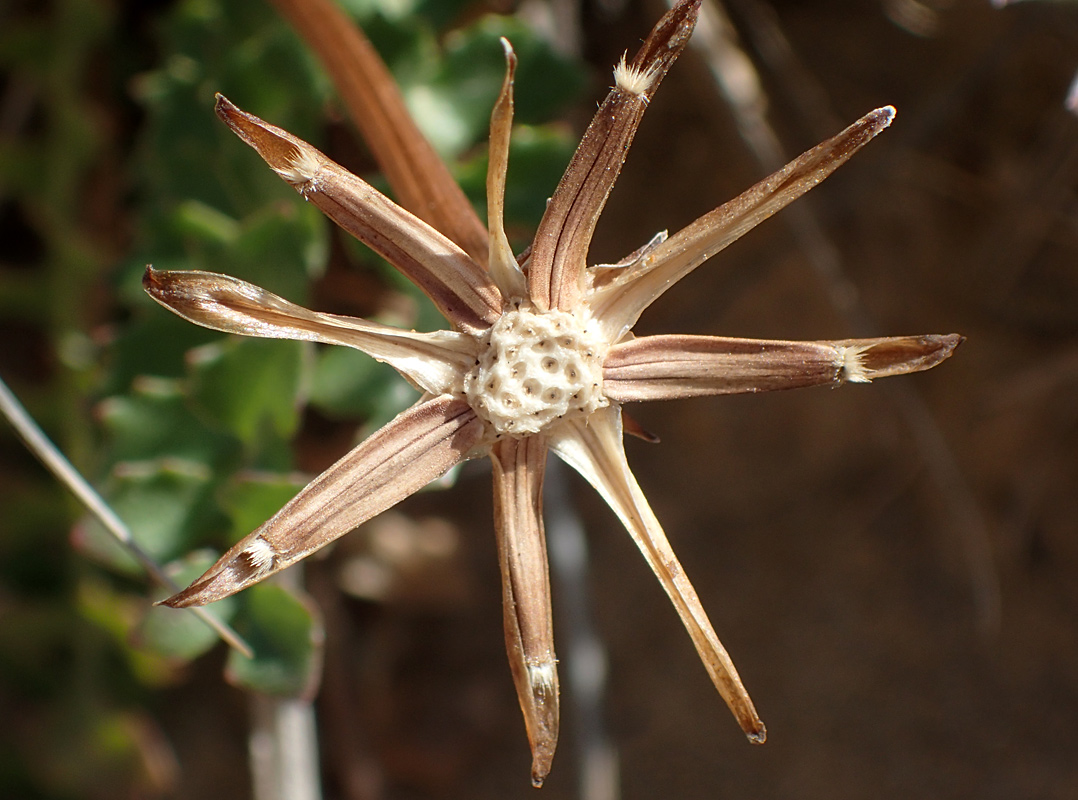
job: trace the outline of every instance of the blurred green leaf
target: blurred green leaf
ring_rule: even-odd
[[[172,609],[165,606],[151,606],[147,611],[136,631],[135,640],[140,646],[162,657],[187,661],[195,658],[212,648],[219,640],[216,632],[189,610]],[[216,561],[217,557],[213,551],[198,550],[166,566],[166,572],[180,587],[185,586],[200,576]],[[229,597],[214,603],[206,610],[225,622],[231,621],[236,612],[237,602],[235,598]],[[163,599],[171,593],[162,587],[157,593],[155,600]]]
[[[378,3],[383,7],[373,10],[365,9],[356,15],[360,21],[363,31],[390,70],[399,85],[408,85],[428,81],[438,68],[439,50],[435,29],[426,21],[414,15],[401,14],[388,3]]]
[[[203,463],[178,459],[125,463],[114,471],[106,497],[113,508],[130,529],[139,545],[158,561],[168,561],[188,552],[210,529],[223,527],[223,521],[212,500],[213,474]],[[75,543],[83,553],[116,569],[134,575],[142,575],[141,567],[94,518],[85,518],[78,528]]]
[[[419,394],[390,368],[359,351],[344,347],[330,347],[320,351],[311,386],[310,403],[330,417],[366,419],[369,425],[379,425],[395,416],[404,406],[418,398]]]
[[[575,98],[585,84],[579,65],[554,52],[546,42],[516,19],[490,15],[466,28],[454,31],[447,37],[444,56],[431,71],[404,76],[399,69],[393,73],[401,83],[406,103],[421,130],[444,157],[451,158],[486,138],[492,109],[504,78],[505,62],[500,37],[509,39],[518,57],[514,94],[516,122],[523,124],[544,122]]]
[[[267,207],[245,219],[244,226],[232,252],[225,259],[205,268],[228,273],[252,282],[301,304],[306,301],[309,282],[321,272],[325,264],[328,242],[328,230],[325,219],[314,205],[305,203],[297,194],[284,203]]]
[[[233,337],[200,349],[194,357],[191,394],[199,408],[246,444],[255,447],[261,434],[270,434],[287,437],[296,431],[299,423],[297,399],[304,343],[289,341]]]
[[[236,630],[254,648],[255,658],[248,658],[235,651],[230,652],[226,668],[226,679],[239,687],[267,694],[294,697],[311,697],[316,690],[320,675],[324,634],[321,619],[308,599],[298,597],[280,585],[263,583],[251,587],[242,594],[244,613],[236,618]]]
[[[547,199],[553,194],[562,173],[568,165],[576,145],[563,131],[547,127],[522,126],[515,129],[510,149],[510,157],[505,199],[506,218],[514,224],[533,230],[545,211]]]
[[[98,390],[103,394],[110,395],[128,391],[139,376],[152,376],[176,379],[183,378],[187,371],[186,354],[192,349],[220,339],[220,334],[194,325],[161,309],[143,293],[139,282],[139,302],[153,305],[152,312],[130,322],[119,331],[103,359],[109,369]],[[141,277],[141,266],[138,271]]]
[[[230,436],[211,431],[191,412],[179,381],[143,378],[135,383],[131,394],[111,397],[102,402],[98,409],[102,423],[109,436],[109,454],[111,462],[150,460],[156,458],[175,458],[215,467],[219,466],[226,458],[235,457],[239,446],[238,440]]]
[[[464,106],[469,116],[473,116],[478,138],[485,140],[491,112],[504,77],[505,62],[500,37],[510,40],[518,61],[514,82],[514,123],[527,125],[544,123],[574,101],[586,85],[586,73],[579,63],[554,51],[546,40],[517,18],[487,14],[469,27],[453,31],[446,39],[445,58],[436,82],[440,90]]]
[[[521,248],[529,242],[562,173],[569,162],[575,149],[575,143],[560,129],[550,126],[535,126],[519,125],[514,128],[510,148],[505,199],[505,217],[511,239],[518,239]],[[482,152],[459,167],[456,176],[469,197],[475,204],[485,202],[485,186],[488,158],[486,153]],[[520,235],[514,236],[515,231],[521,231]]]
[[[152,650],[132,646],[133,635],[148,606],[148,602],[144,595],[118,592],[101,576],[85,579],[79,583],[77,596],[78,612],[82,618],[94,624],[97,632],[104,632],[111,640],[113,651],[122,657],[115,665],[125,667],[116,677],[136,686],[160,686],[173,682],[176,676],[176,659],[167,658]]]
[[[222,507],[230,519],[232,531],[231,541],[237,541],[262,524],[288,502],[304,484],[295,476],[260,473],[256,475],[245,474],[232,481],[223,494]]]
[[[181,234],[226,246],[234,242],[239,237],[240,225],[236,220],[201,201],[191,199],[182,202],[176,207],[175,220],[176,228]]]

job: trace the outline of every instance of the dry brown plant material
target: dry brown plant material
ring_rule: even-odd
[[[931,368],[947,358],[962,339],[956,334],[808,342],[768,341],[685,335],[634,337],[630,331],[642,312],[673,284],[765,219],[812,188],[892,122],[893,108],[875,110],[734,199],[668,238],[660,237],[616,266],[586,267],[590,239],[650,99],[692,34],[700,0],[685,0],[662,17],[636,56],[615,66],[613,87],[586,133],[550,202],[526,257],[517,262],[502,228],[503,191],[512,118],[514,54],[506,42],[507,74],[492,116],[486,263],[471,246],[419,219],[303,141],[218,97],[217,113],[269,166],[338,224],[394,264],[429,296],[451,324],[452,330],[420,334],[356,319],[312,312],[235,278],[209,273],[147,270],[143,285],[158,302],[196,324],[231,333],[348,345],[394,367],[424,393],[420,400],[315,479],[277,514],[237,544],[191,586],[165,602],[176,607],[205,604],[228,596],[287,567],[382,512],[463,461],[487,455],[493,460],[495,524],[502,575],[506,645],[533,757],[532,780],[538,787],[550,770],[559,728],[558,682],[541,503],[543,472],[548,452],[557,454],[593,485],[620,518],[669,596],[716,687],[751,741],[764,742],[766,730],[685,573],[627,464],[623,443],[623,402],[855,383]]]

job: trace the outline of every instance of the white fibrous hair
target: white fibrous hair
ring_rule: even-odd
[[[836,363],[840,370],[840,380],[857,383],[867,383],[872,381],[863,363],[863,356],[869,347],[861,346],[841,346],[837,348]]]
[[[614,69],[614,78],[616,87],[628,93],[635,95],[645,95],[651,88],[657,75],[654,67],[643,69],[628,65],[624,54]]]
[[[556,674],[553,662],[541,663],[543,664],[529,665],[527,668],[529,681],[534,690],[543,695],[548,696],[553,694]]]
[[[317,191],[317,177],[322,165],[314,154],[305,149],[297,148],[287,167],[279,168],[274,171],[306,197],[309,192]]]
[[[276,551],[268,542],[261,538],[255,538],[242,552],[257,575],[262,575],[272,570],[276,559]]]

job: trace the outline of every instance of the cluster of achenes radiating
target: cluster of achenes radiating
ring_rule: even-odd
[[[523,306],[503,315],[480,339],[481,352],[474,369],[465,379],[465,391],[470,405],[498,434],[520,436],[538,433],[556,420],[591,413],[608,404],[602,393],[602,359],[606,345],[590,335],[573,314],[555,310],[539,312]]]
[[[218,97],[217,112],[280,176],[339,225],[384,257],[429,296],[454,329],[419,334],[356,318],[313,312],[228,275],[147,270],[143,284],[154,299],[193,323],[229,333],[351,346],[395,367],[425,394],[315,479],[270,519],[235,545],[193,585],[164,602],[175,608],[222,599],[306,557],[471,458],[489,454],[493,465],[496,533],[502,582],[506,648],[532,751],[532,782],[540,786],[550,769],[561,723],[542,500],[543,478],[548,452],[561,457],[594,486],[620,518],[675,606],[713,682],[751,741],[764,742],[766,729],[682,566],[628,466],[621,436],[641,430],[622,417],[622,403],[842,384],[929,369],[949,356],[962,339],[956,334],[806,342],[749,340],[715,336],[667,335],[633,337],[630,331],[640,314],[672,285],[752,228],[816,185],[891,122],[895,109],[881,107],[668,239],[664,234],[616,264],[585,267],[592,234],[648,102],[693,30],[702,0],[679,0],[654,28],[633,60],[623,58],[614,71],[614,87],[600,108],[552,197],[526,256],[517,256],[504,232],[504,196],[512,118],[514,54],[505,40],[506,76],[491,116],[486,231],[432,153],[402,146],[421,138],[387,94],[378,92],[379,126],[399,126],[392,135],[411,162],[405,172],[415,208],[441,209],[435,227],[420,220],[307,143]],[[359,72],[387,86],[390,77],[373,68]],[[292,0],[288,3],[322,7],[313,0]]]

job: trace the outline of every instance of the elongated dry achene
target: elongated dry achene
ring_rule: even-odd
[[[487,246],[454,241],[354,176],[310,145],[219,98],[216,112],[277,173],[348,232],[384,256],[429,295],[453,329],[427,335],[307,310],[235,278],[201,272],[146,271],[144,287],[159,303],[198,325],[238,334],[352,346],[392,366],[424,392],[422,398],[314,480],[277,514],[229,550],[207,573],[165,603],[177,607],[206,604],[259,582],[343,535],[467,459],[488,455],[493,462],[495,527],[502,577],[506,647],[532,754],[532,782],[540,786],[551,767],[559,729],[558,680],[542,514],[542,477],[548,451],[562,458],[596,488],[620,519],[670,598],[717,689],[752,742],[763,742],[767,734],[741,679],[626,461],[622,432],[635,429],[621,411],[626,402],[857,383],[932,368],[950,356],[962,338],[956,334],[808,342],[768,341],[686,335],[633,337],[630,329],[649,304],[696,267],[824,179],[893,120],[893,108],[879,108],[729,202],[668,238],[663,234],[616,265],[585,266],[591,236],[651,97],[690,37],[700,0],[683,0],[661,19],[635,56],[616,65],[611,88],[552,198],[522,264],[511,252],[502,224],[503,199],[512,121],[515,56],[505,40],[507,74],[491,118]],[[471,210],[428,218],[466,220]]]

